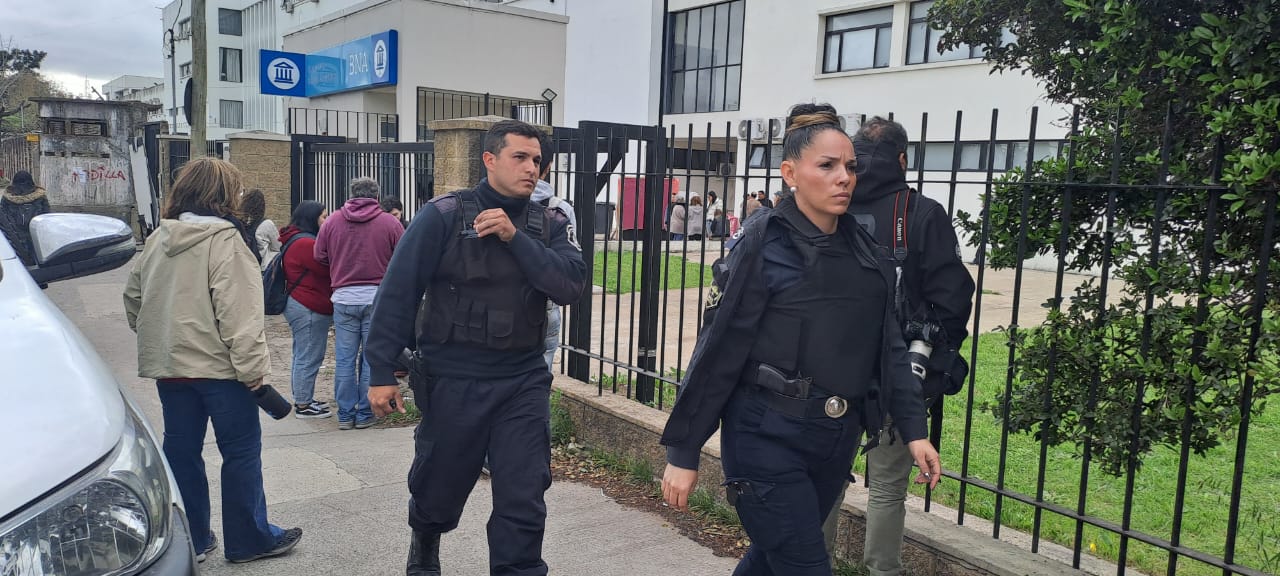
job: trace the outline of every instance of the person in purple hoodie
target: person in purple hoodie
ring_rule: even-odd
[[[380,185],[370,177],[352,179],[348,201],[325,221],[315,242],[315,260],[329,266],[333,293],[335,336],[335,396],[338,406],[339,430],[365,429],[376,421],[367,397],[370,380],[370,368],[363,350],[369,331],[374,299],[385,274],[393,252],[404,231],[398,219],[380,209]]]

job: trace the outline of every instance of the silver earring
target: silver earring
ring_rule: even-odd
[[[797,189],[796,188],[795,186],[791,186],[789,189],[789,191],[792,195],[796,194]]]

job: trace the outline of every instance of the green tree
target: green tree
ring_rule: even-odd
[[[28,97],[56,94],[56,88],[36,72],[46,56],[45,52],[37,50],[16,48],[10,44],[0,48],[0,129],[14,129],[13,123],[9,121],[11,117],[22,114],[28,105]],[[46,95],[43,91],[51,92]]]
[[[1184,417],[1191,416],[1187,442],[1201,454],[1238,430],[1247,375],[1252,378],[1255,413],[1280,384],[1280,256],[1275,239],[1263,241],[1268,212],[1275,211],[1280,159],[1280,0],[938,0],[929,15],[934,26],[945,30],[943,49],[962,43],[988,45],[986,58],[998,71],[1021,70],[1036,76],[1052,100],[1078,106],[1079,132],[1070,140],[1074,157],[1047,160],[1008,174],[984,200],[989,225],[987,259],[995,267],[1013,266],[1021,258],[1066,251],[1066,269],[1087,272],[1109,262],[1120,295],[1103,301],[1098,281],[1088,282],[1064,302],[1049,302],[1052,311],[1041,329],[1019,331],[1010,343],[1021,351],[1014,390],[992,409],[1016,431],[1032,432],[1054,444],[1088,442],[1104,470],[1118,475],[1156,445],[1180,445]],[[961,213],[962,224],[974,245],[981,241],[982,217]],[[1172,184],[1177,189],[1103,187],[1112,182],[1131,185]],[[1266,274],[1262,297],[1255,300],[1255,283]],[[999,43],[1004,31],[1014,32],[1015,41]],[[1196,189],[1209,183],[1222,183],[1226,189]],[[1271,258],[1261,256],[1264,243],[1270,244]],[[1082,393],[1097,382],[1095,395]],[[1062,186],[1069,179],[1084,186]],[[1019,254],[1021,231],[1027,236]]]

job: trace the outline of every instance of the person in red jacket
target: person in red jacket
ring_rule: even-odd
[[[287,288],[291,289],[284,313],[293,335],[291,382],[296,418],[326,418],[332,415],[327,404],[314,399],[315,380],[326,352],[329,330],[333,323],[329,266],[317,261],[314,255],[314,245],[321,226],[329,212],[320,202],[304,201],[293,212],[290,224],[279,233],[280,246],[290,245],[283,255],[282,263]]]

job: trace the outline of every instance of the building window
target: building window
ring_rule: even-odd
[[[189,18],[181,20],[178,24],[178,29],[175,37],[180,40],[190,38],[192,34],[191,22]]]
[[[766,168],[779,169],[784,156],[783,146],[780,144],[764,145],[766,144],[752,144],[750,149],[748,166],[753,169],[761,169]]]
[[[46,119],[44,131],[45,134],[58,134],[56,135],[66,134],[66,124],[65,120]]]
[[[179,73],[181,78],[186,78],[191,76],[192,66],[193,65],[189,62],[179,65]]]
[[[218,15],[219,33],[225,35],[238,36],[242,36],[242,22],[241,11],[232,9],[219,8]]]
[[[823,73],[829,73],[854,70],[888,67],[891,47],[893,7],[886,7],[876,9],[833,15],[826,17],[826,28]]]
[[[242,60],[241,56],[242,52],[240,49],[224,48],[219,48],[220,60],[220,81],[233,82],[237,83],[242,82]]]
[[[673,114],[703,112],[735,111],[739,110],[745,9],[744,0],[735,0],[670,14],[668,47],[666,111]]]
[[[922,158],[917,158],[918,143],[909,143],[906,153],[909,170],[917,170],[917,159],[922,161],[924,171],[933,172],[951,172],[953,168],[957,172],[987,172],[989,163],[992,170],[996,172],[1003,172],[1015,168],[1025,168],[1029,145],[1028,141],[998,141],[994,143],[983,141],[963,141],[959,143],[959,152],[957,156],[954,142],[929,142],[924,145]],[[1064,149],[1064,142],[1056,140],[1036,141],[1034,159],[1038,161],[1060,156]]]
[[[722,151],[716,151],[698,150],[689,148],[673,149],[669,161],[669,168],[679,170],[715,172],[719,173],[721,166],[733,163],[730,155]]]
[[[69,134],[79,136],[106,136],[106,123],[101,121],[77,120],[72,120],[70,124]]]
[[[219,126],[226,128],[243,128],[243,102],[231,100],[219,100]]]
[[[935,0],[925,0],[912,2],[908,39],[907,64],[919,64],[933,62],[940,62],[980,58],[984,56],[986,51],[985,45],[971,46],[963,44],[939,54],[938,45],[945,31],[933,28],[928,22],[928,13]]]

